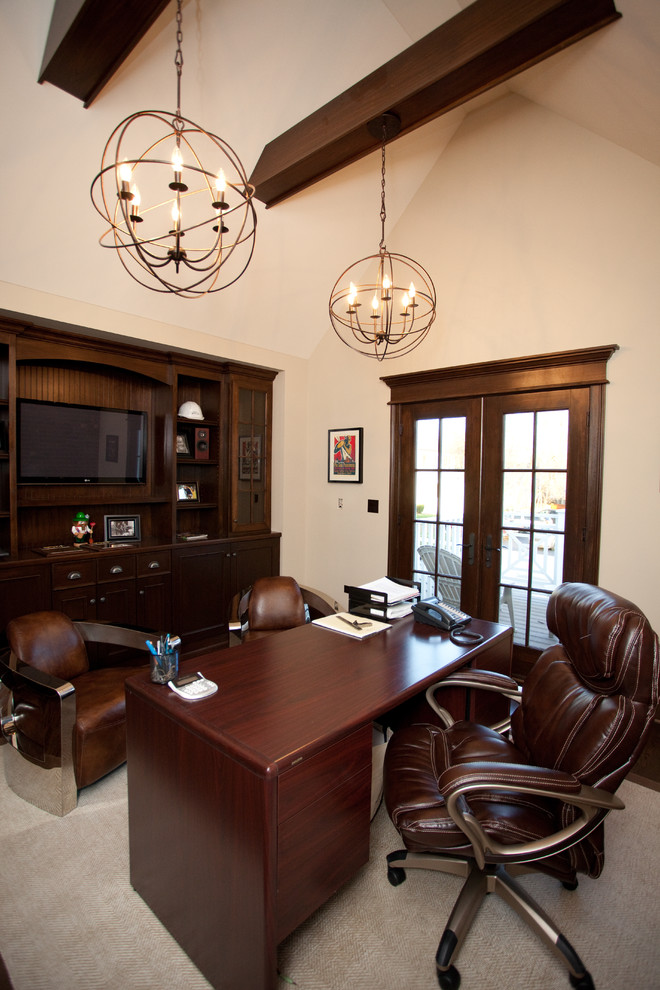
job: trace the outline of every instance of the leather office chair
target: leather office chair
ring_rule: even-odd
[[[385,756],[385,805],[407,848],[388,855],[388,879],[396,887],[410,867],[431,868],[467,877],[439,944],[435,962],[440,987],[455,990],[461,982],[453,962],[486,892],[500,894],[555,952],[568,969],[572,987],[587,990],[594,984],[578,955],[552,921],[513,878],[511,874],[538,870],[560,880],[568,889],[575,889],[579,872],[598,878],[604,864],[603,819],[610,810],[624,807],[615,792],[641,752],[658,706],[659,663],[658,639],[644,615],[630,602],[593,585],[569,583],[556,588],[548,603],[547,624],[560,641],[540,655],[521,690],[506,676],[476,671],[456,672],[426,694],[445,726],[413,725],[394,733]],[[453,722],[437,701],[442,686],[478,686],[500,691],[519,703],[511,716],[510,739],[494,729],[463,721]]]
[[[124,683],[127,677],[144,668],[144,664],[90,669],[85,642],[109,643],[147,653],[145,632],[93,622],[74,622],[61,612],[45,611],[14,618],[7,626],[7,637],[10,648],[0,660],[0,681],[11,696],[4,702],[8,715],[2,719],[2,734],[10,745],[4,747],[5,774],[10,787],[27,801],[53,814],[65,815],[77,805],[77,790],[96,781],[126,761],[126,751]]]
[[[314,619],[329,615],[338,609],[337,603],[321,593],[298,585],[294,578],[285,576],[258,578],[252,586],[232,599],[229,624],[229,631],[244,642],[285,629],[294,628]]]

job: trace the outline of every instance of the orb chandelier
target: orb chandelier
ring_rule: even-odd
[[[411,351],[424,340],[436,315],[436,293],[431,277],[421,265],[406,256],[389,252],[385,245],[385,142],[399,133],[401,125],[399,116],[390,111],[369,124],[370,134],[382,137],[381,172],[381,237],[378,254],[358,260],[342,273],[332,289],[329,304],[329,314],[333,328],[343,342],[360,353],[380,361],[401,356]]]
[[[177,0],[176,39],[177,106],[175,115],[165,111],[139,111],[125,118],[114,130],[105,146],[100,170],[90,187],[93,205],[109,226],[100,239],[100,246],[115,250],[127,272],[140,284],[155,291],[195,298],[226,288],[241,277],[249,265],[255,247],[256,217],[253,201],[254,190],[237,155],[225,141],[181,115],[182,39],[182,0]]]

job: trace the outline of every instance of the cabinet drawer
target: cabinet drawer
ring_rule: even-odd
[[[280,775],[278,785],[278,819],[281,823],[311,804],[365,767],[370,767],[372,730],[370,725],[364,727],[307,760],[303,759],[300,763]]]
[[[53,565],[52,574],[52,585],[54,589],[68,588],[73,585],[79,585],[92,584],[96,582],[96,559],[75,559]]]
[[[171,568],[171,551],[154,551],[154,552],[138,555],[137,560],[137,571],[139,576],[149,575],[156,573],[170,572]]]
[[[121,557],[113,556],[98,559],[98,582],[105,581],[120,580],[135,577],[136,566],[135,557],[122,555]]]

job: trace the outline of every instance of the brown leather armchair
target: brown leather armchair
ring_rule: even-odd
[[[286,576],[257,578],[252,586],[232,599],[229,623],[229,632],[244,642],[281,630],[294,628],[314,619],[332,614],[338,608],[338,604],[320,592],[299,585],[294,578]]]
[[[446,725],[412,725],[394,733],[385,757],[384,794],[388,811],[407,848],[388,855],[388,878],[395,887],[405,879],[405,870],[412,867],[435,869],[467,878],[441,938],[436,957],[438,983],[445,990],[455,990],[461,982],[454,961],[485,894],[498,893],[554,951],[568,969],[571,985],[582,990],[593,988],[592,977],[559,929],[510,874],[538,870],[560,880],[568,889],[575,889],[579,872],[598,878],[604,863],[603,820],[610,810],[624,808],[615,792],[641,752],[657,708],[660,672],[658,639],[644,615],[630,602],[593,585],[566,583],[552,593],[547,610],[548,627],[561,641],[540,655],[521,690],[508,677],[476,671],[457,672],[429,690],[428,698]],[[437,701],[443,686],[495,689],[519,703],[513,712],[508,737],[495,729],[464,721],[453,722]]]
[[[14,618],[6,628],[10,649],[0,661],[0,680],[10,695],[4,704],[8,714],[2,720],[2,734],[11,745],[4,747],[5,774],[10,787],[24,799],[53,814],[65,815],[76,806],[78,790],[99,779],[126,761],[125,710],[125,679],[144,667],[144,663],[90,669],[86,642],[108,643],[147,653],[145,632],[93,622],[74,622],[61,612],[45,611]]]

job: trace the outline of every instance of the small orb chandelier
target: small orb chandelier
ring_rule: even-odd
[[[105,146],[100,170],[90,187],[93,205],[109,226],[100,239],[100,246],[116,250],[127,273],[144,287],[160,292],[176,294],[184,298],[196,298],[227,287],[239,279],[249,265],[254,249],[257,218],[252,200],[255,192],[237,155],[225,141],[181,115],[182,36],[182,0],[177,0],[177,47],[174,61],[177,74],[177,108],[174,117],[166,111],[139,111],[125,118],[114,130]],[[212,171],[202,163],[213,163]]]
[[[333,328],[343,342],[360,353],[380,361],[401,356],[411,351],[424,340],[436,315],[436,294],[430,275],[420,264],[405,256],[389,252],[385,245],[385,143],[400,132],[401,122],[397,114],[390,112],[368,124],[372,136],[382,136],[381,195],[381,237],[378,254],[357,261],[344,271],[333,287],[329,303],[329,314]]]

